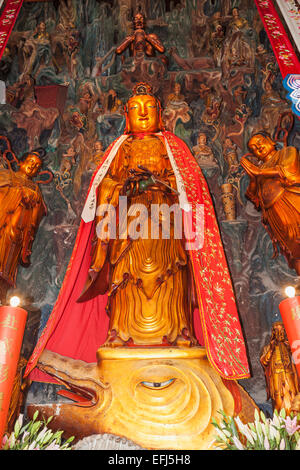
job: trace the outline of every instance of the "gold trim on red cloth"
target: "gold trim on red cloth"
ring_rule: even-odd
[[[6,0],[4,8],[0,18],[0,60],[2,56],[7,43],[21,8],[24,0]]]
[[[300,74],[300,63],[285,30],[283,25],[273,4],[272,0],[254,0],[268,36],[278,63],[283,79],[285,78],[287,74]]]

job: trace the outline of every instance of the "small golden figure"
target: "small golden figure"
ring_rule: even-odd
[[[200,166],[218,166],[213,152],[210,146],[207,145],[207,137],[205,133],[201,132],[198,134],[197,145],[192,148],[195,157],[197,161]]]
[[[174,89],[173,93],[169,94],[167,98],[167,102],[166,104],[167,106],[170,102],[181,103],[185,100],[185,98],[183,94],[181,94],[181,86],[179,82],[175,82],[174,84],[173,91]]]
[[[272,398],[273,408],[279,411],[284,408],[288,414],[291,411],[292,403],[299,390],[298,378],[295,366],[292,360],[292,356],[290,346],[288,342],[284,327],[282,322],[275,322],[273,325],[270,343],[264,347],[260,360],[265,372],[267,387],[268,399]]]
[[[42,164],[42,158],[39,152],[31,151],[23,157],[19,164],[19,169],[15,172],[10,169],[0,169],[0,289],[1,301],[4,302],[8,288],[15,286],[18,264],[20,263],[24,266],[28,266],[30,262],[31,248],[39,225],[42,218],[46,213],[46,207],[40,190],[38,184],[32,180],[40,171]]]
[[[229,25],[232,29],[233,30],[241,30],[241,29],[249,27],[249,25],[246,19],[240,16],[238,8],[233,8],[232,11],[232,19],[229,24]]]
[[[163,45],[159,39],[156,34],[147,34],[145,31],[145,21],[144,17],[141,13],[137,13],[134,17],[133,22],[134,30],[133,34],[127,36],[121,44],[117,48],[115,52],[119,55],[122,54],[128,47],[131,56],[139,55],[145,53],[146,56],[153,57],[155,56],[155,52],[164,53],[165,49]]]
[[[265,132],[259,132],[251,137],[248,143],[249,150],[261,161],[261,165],[257,166],[249,161],[245,156],[241,159],[240,163],[250,177],[250,182],[246,194],[247,197],[255,204],[256,208],[262,210],[262,220],[273,242],[275,253],[276,253],[276,244],[278,243],[289,264],[290,268],[295,269],[298,275],[300,275],[300,165],[299,151],[294,147],[285,147],[279,150],[276,149],[276,144]]]

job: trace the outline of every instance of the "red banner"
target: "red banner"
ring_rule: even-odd
[[[4,50],[9,38],[23,3],[23,0],[6,0],[4,8],[0,18],[0,60],[2,56],[4,51]]]
[[[300,63],[280,19],[274,6],[272,0],[255,0],[256,5],[261,18],[270,41],[279,66],[283,79],[289,74],[300,74]]]

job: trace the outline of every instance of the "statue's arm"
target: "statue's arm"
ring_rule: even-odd
[[[30,222],[26,228],[23,239],[23,245],[22,249],[21,260],[22,264],[26,266],[30,263],[30,257],[32,250],[32,245],[34,241],[36,233],[39,227],[41,220],[46,213],[46,209],[41,195],[40,194],[38,201],[32,211],[31,218]]]
[[[286,185],[300,184],[300,158],[299,151],[294,147],[287,147],[280,152],[281,155],[278,164],[278,171],[280,176],[284,181]]]
[[[250,176],[250,181],[248,187],[246,191],[246,197],[251,200],[256,207],[258,209],[260,206],[260,201],[258,195],[258,187],[256,178],[254,178]]]
[[[165,52],[165,48],[161,42],[155,34],[149,34],[145,36],[146,41],[158,51],[158,52],[163,53]]]
[[[91,274],[100,272],[105,263],[108,246],[110,239],[114,237],[114,225],[116,222],[116,209],[119,203],[119,196],[124,184],[125,174],[124,176],[123,153],[122,147],[118,152],[99,188],[98,187],[95,232],[93,242],[92,261],[90,266]],[[105,231],[109,221],[112,223],[109,226],[110,232],[103,232]]]
[[[5,169],[1,169],[0,172],[0,189],[8,186],[12,186],[12,177],[11,170]]]
[[[133,41],[134,39],[134,35],[130,36],[127,36],[121,44],[116,49],[116,54],[122,54],[129,46]]]

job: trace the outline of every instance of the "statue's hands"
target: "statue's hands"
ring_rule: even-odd
[[[125,196],[130,197],[140,193],[144,191],[150,186],[155,183],[154,182],[151,176],[147,176],[149,177],[132,177],[127,180],[124,185],[122,190],[122,194],[127,195]]]
[[[254,176],[255,177],[260,175],[261,173],[261,169],[249,161],[246,157],[242,157],[240,161],[240,163],[241,165],[250,176]]]
[[[139,192],[143,192],[144,191],[150,186],[154,184],[154,182],[151,176],[149,178],[145,179],[141,179],[138,183],[138,188]]]

